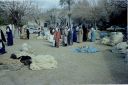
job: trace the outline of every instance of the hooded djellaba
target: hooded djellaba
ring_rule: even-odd
[[[0,54],[2,54],[6,53],[5,48],[4,42],[6,42],[6,40],[3,32],[0,28]]]
[[[83,31],[83,40],[84,42],[87,41],[88,37],[88,31],[87,26],[84,25],[86,24],[82,25]]]
[[[75,26],[73,26],[73,42],[77,42],[77,31]]]
[[[29,39],[30,37],[30,33],[28,27],[26,30],[26,36],[27,34],[26,38]]]
[[[13,44],[13,36],[12,31],[8,25],[6,28],[7,40],[7,44],[8,46],[12,46]]]
[[[73,45],[73,26],[72,26],[68,28],[68,45]]]

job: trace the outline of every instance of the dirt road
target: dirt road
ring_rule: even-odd
[[[15,39],[15,43],[14,46],[6,48],[7,52],[6,54],[2,55],[0,55],[1,61],[4,60],[9,59],[11,53],[14,53],[19,50],[21,46],[23,43],[27,43],[32,46],[33,50],[34,50],[34,54],[44,54],[42,55],[48,54],[54,56],[58,63],[58,67],[57,69],[47,70],[33,71],[26,69],[22,69],[18,71],[8,71],[0,70],[0,85],[70,85],[89,84],[111,84],[124,83],[128,83],[128,69],[126,69],[126,64],[123,59],[124,58],[121,58],[119,54],[115,54],[108,51],[111,47],[102,45],[100,44],[87,42],[79,44],[78,43],[74,43],[74,45],[72,46],[56,48],[55,47],[51,47],[51,45],[48,41],[44,40],[38,40],[34,39],[26,40]],[[84,45],[89,45],[92,44],[99,49],[100,49],[100,52],[94,53],[93,54],[89,53],[75,53],[71,50],[74,48]]]

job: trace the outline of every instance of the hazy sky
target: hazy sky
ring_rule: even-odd
[[[46,9],[52,8],[56,8],[61,7],[59,5],[59,1],[61,0],[30,0],[32,1],[37,4],[38,4],[39,8],[42,8],[48,10]],[[24,0],[0,0],[1,1],[26,1]],[[99,1],[97,0],[86,0],[90,2],[91,5],[92,1],[95,2]]]
[[[58,7],[59,5],[59,0],[30,0],[39,5],[39,7],[46,9]],[[14,1],[12,0],[0,0],[1,1]],[[13,0],[16,1],[26,1],[24,0]]]
[[[46,8],[55,8],[59,6],[59,0],[32,0],[37,3],[40,7],[45,9]]]

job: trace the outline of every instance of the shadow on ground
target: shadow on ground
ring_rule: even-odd
[[[113,82],[114,80],[116,84],[128,84],[128,64],[125,62],[124,55],[120,54],[116,54],[109,52],[104,52],[103,55],[104,53],[104,58],[106,65],[107,65],[111,75],[112,75]]]

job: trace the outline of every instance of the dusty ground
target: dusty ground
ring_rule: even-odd
[[[23,43],[27,43],[32,46],[32,47],[35,51],[35,54],[48,54],[54,56],[58,63],[58,69],[48,70],[32,71],[27,69],[23,69],[16,71],[10,71],[0,70],[0,85],[68,85],[91,84],[111,84],[124,83],[128,83],[128,68],[121,55],[112,53],[107,50],[111,48],[112,47],[102,45],[97,43],[88,43],[90,42],[80,44],[76,43],[75,42],[73,46],[56,48],[50,46],[50,42],[49,44],[46,40],[38,40],[34,39],[26,40],[15,39],[15,43],[14,46],[10,47],[6,47],[7,53],[8,54],[0,55],[0,60],[3,61],[8,62],[5,60],[8,60],[10,56],[11,53],[15,53],[16,51],[20,49],[20,47]],[[79,46],[85,45],[89,44],[94,44],[94,46],[100,49],[100,52],[92,54],[88,53],[76,53],[72,52],[72,49]]]

